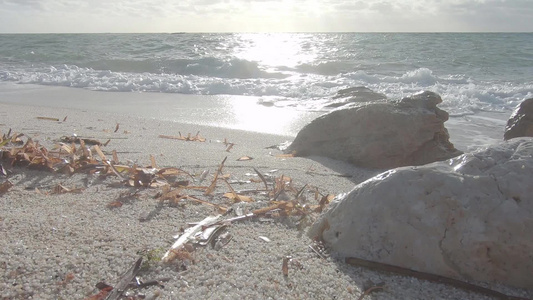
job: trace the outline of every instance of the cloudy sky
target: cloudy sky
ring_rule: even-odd
[[[56,0],[0,0],[0,33],[97,32],[229,32],[284,31],[428,31],[520,31],[533,32],[533,0],[255,0]]]

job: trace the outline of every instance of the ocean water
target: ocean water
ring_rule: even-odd
[[[171,34],[151,34],[14,34],[0,35],[0,81],[69,87],[112,92],[154,92],[211,95],[241,95],[254,96],[260,103],[306,110],[324,110],[338,91],[349,87],[364,86],[395,99],[423,90],[438,92],[445,99],[441,107],[453,115],[471,114],[481,111],[509,111],[526,98],[533,97],[533,33],[303,33],[191,34],[187,33]]]

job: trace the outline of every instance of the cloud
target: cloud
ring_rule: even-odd
[[[41,10],[43,9],[41,0],[0,0],[0,9],[15,9],[18,7],[25,8],[33,10]]]
[[[500,30],[533,31],[533,6],[529,0],[333,0],[179,0],[0,0],[0,31],[17,31],[16,26],[23,24],[24,30],[35,31],[45,30],[98,31],[114,32],[127,31],[243,31],[267,30],[312,31],[496,31]]]

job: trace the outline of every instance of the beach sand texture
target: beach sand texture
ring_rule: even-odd
[[[99,292],[95,285],[102,281],[115,286],[121,274],[131,267],[139,256],[160,256],[173,244],[173,236],[192,222],[197,222],[218,213],[213,207],[184,200],[178,206],[155,198],[161,188],[136,188],[124,186],[116,176],[101,177],[96,174],[75,174],[70,176],[16,167],[7,179],[15,185],[0,197],[0,272],[1,276],[0,295],[1,299],[84,299]],[[314,186],[323,194],[337,194],[350,191],[356,184],[376,174],[380,170],[366,170],[333,160],[318,157],[300,158],[277,157],[282,152],[268,147],[292,140],[294,132],[278,135],[198,124],[155,116],[130,103],[124,112],[119,104],[127,95],[106,92],[107,102],[95,106],[84,99],[87,91],[71,89],[57,93],[61,99],[46,98],[45,88],[6,91],[0,101],[0,130],[4,134],[10,129],[22,133],[51,149],[60,137],[75,134],[110,143],[102,148],[106,154],[116,149],[119,160],[126,164],[150,165],[151,154],[159,167],[179,167],[198,178],[206,170],[210,170],[204,184],[210,183],[221,161],[227,157],[223,170],[235,190],[262,189],[263,183],[255,176],[254,168],[273,177],[289,176],[297,187]],[[163,285],[128,291],[130,295],[146,295],[146,299],[357,299],[370,286],[384,284],[384,288],[370,294],[364,299],[493,299],[487,296],[413,278],[382,273],[347,265],[333,256],[321,257],[308,247],[313,243],[296,225],[297,218],[261,217],[231,224],[227,229],[232,238],[223,248],[200,247],[191,253],[192,258],[167,264],[154,262],[144,266],[139,275],[143,280],[168,279]],[[252,192],[254,203],[235,203],[221,195],[229,190],[223,182],[219,182],[213,196],[205,196],[202,191],[191,190],[186,192],[203,200],[246,213],[269,205],[267,196]],[[457,147],[463,150],[476,140],[489,141],[498,137],[489,126],[465,126],[459,122],[450,133],[465,132],[456,139],[466,143]],[[484,285],[511,295],[532,299],[533,292],[496,285]],[[206,142],[185,141],[161,138],[160,135],[178,135],[178,131],[183,135],[200,133]],[[82,188],[81,193],[50,193],[57,184],[70,188]],[[483,120],[497,127],[507,115]],[[283,259],[292,256],[286,277],[282,269]],[[473,131],[480,131],[475,140],[466,138]],[[228,153],[224,140],[235,144]],[[250,156],[253,160],[237,161],[242,156]],[[109,207],[118,200],[123,204],[119,207]],[[309,204],[316,204],[315,199],[308,197]],[[60,120],[37,119],[49,116]],[[90,92],[96,98],[102,93]],[[234,211],[226,217],[236,216]],[[67,98],[69,105],[62,105]]]

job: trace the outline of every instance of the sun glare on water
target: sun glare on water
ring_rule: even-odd
[[[240,46],[233,49],[233,55],[237,58],[257,63],[259,68],[267,72],[285,73],[291,75],[289,70],[295,68],[299,65],[312,62],[316,58],[316,54],[306,41],[305,36],[301,34],[281,33],[252,33],[248,34],[241,34],[237,36]],[[304,113],[293,109],[283,109],[275,107],[267,107],[260,105],[252,99],[239,99],[239,97],[232,97],[231,113],[234,117],[234,123],[232,127],[240,129],[270,133],[285,134],[292,134],[296,130],[294,126],[299,127],[298,123]]]
[[[295,135],[305,124],[313,113],[302,111],[292,108],[268,107],[258,104],[253,97],[239,96],[229,96],[225,99],[219,99],[224,101],[226,108],[225,126],[236,129],[266,133],[284,135]]]
[[[285,33],[252,33],[248,34],[242,34],[239,36],[244,46],[236,49],[234,55],[238,58],[256,62],[261,66],[268,68],[273,67],[284,66],[289,68],[293,68],[300,64],[311,62],[316,57],[311,49],[305,49],[305,36],[297,34]]]

